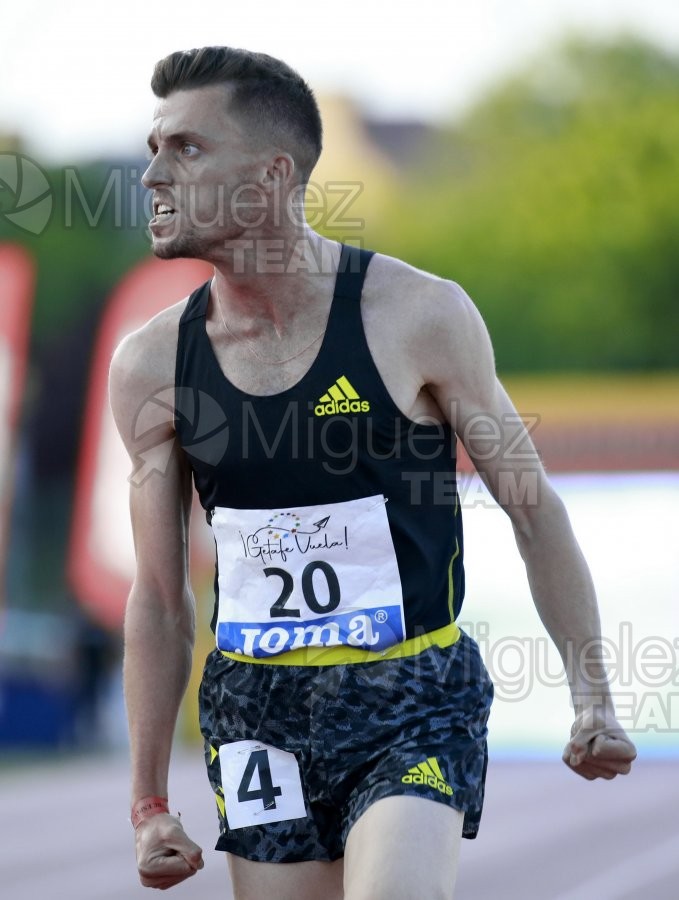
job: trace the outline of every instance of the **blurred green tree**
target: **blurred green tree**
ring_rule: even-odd
[[[408,177],[399,196],[393,196],[386,226],[369,243],[462,284],[477,301],[493,335],[499,366],[503,371],[677,368],[679,357],[679,60],[634,37],[606,45],[571,38],[493,91],[463,119],[437,137],[421,170]]]

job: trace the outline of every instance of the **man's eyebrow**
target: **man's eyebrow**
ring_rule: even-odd
[[[191,142],[205,143],[209,141],[207,137],[196,132],[188,131],[181,131],[162,135],[161,139],[167,143],[176,145]],[[158,142],[155,132],[151,132],[146,140],[149,147],[155,146]]]

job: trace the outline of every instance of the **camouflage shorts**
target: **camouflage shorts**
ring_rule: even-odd
[[[432,646],[413,657],[339,666],[294,666],[254,664],[231,660],[214,651],[207,660],[200,690],[200,725],[205,741],[209,780],[217,796],[221,835],[215,847],[255,861],[291,862],[340,859],[350,828],[371,804],[387,796],[413,795],[444,803],[464,812],[463,837],[476,837],[482,808],[487,760],[486,725],[494,689],[474,641],[463,633],[458,643],[446,648]],[[293,753],[299,766],[307,817],[230,829],[222,792],[219,748],[222,744],[249,739]]]

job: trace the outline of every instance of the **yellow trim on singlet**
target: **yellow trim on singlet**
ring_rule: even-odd
[[[448,603],[451,620],[453,623],[455,618],[454,613],[454,590],[453,569],[454,563],[460,552],[459,542],[456,537],[456,547],[449,564],[448,571],[448,584],[449,590]]]
[[[228,651],[220,651],[224,657],[241,662],[272,665],[317,666],[374,662],[416,655],[433,645],[443,648],[453,645],[460,637],[460,631],[455,621],[451,623],[436,630],[406,640],[383,651],[371,651],[347,646],[319,647],[314,646],[302,647],[279,654],[265,657],[251,657]]]
[[[460,552],[459,540],[456,535],[456,543],[455,550],[451,558],[448,569],[448,586],[449,592],[448,599],[448,603],[451,622],[455,622],[454,605],[454,590],[453,569],[454,563]],[[454,517],[456,517],[459,513],[458,496],[456,491]]]

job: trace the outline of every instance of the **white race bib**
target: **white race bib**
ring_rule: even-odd
[[[219,755],[227,821],[230,829],[307,817],[297,760],[293,754],[253,740],[242,740],[220,746]]]
[[[342,645],[377,652],[405,640],[402,588],[383,495],[331,504],[270,510],[248,510],[217,507],[213,512],[212,525],[216,540],[219,574],[217,645],[221,650],[262,658],[305,647],[329,647]]]

